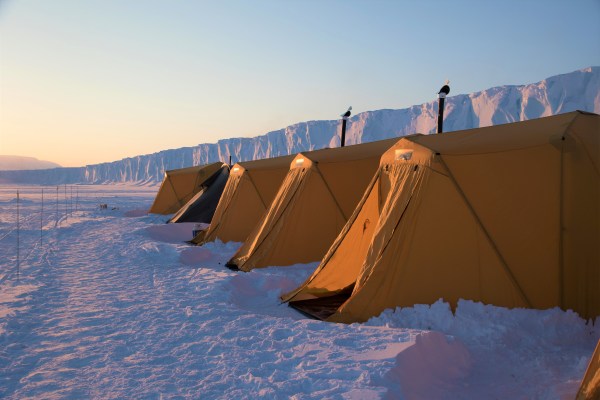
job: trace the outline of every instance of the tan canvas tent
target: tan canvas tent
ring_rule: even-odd
[[[517,123],[435,135],[417,135],[401,139],[382,156],[379,169],[354,213],[312,276],[296,290],[282,298],[307,313],[331,321],[347,322],[364,321],[381,313],[383,309],[433,303],[442,297],[454,307],[460,298],[508,307],[548,308],[557,306],[575,311],[585,318],[600,316],[600,116],[593,114],[573,112],[566,114]]]
[[[166,171],[165,175],[155,199],[149,211],[150,213],[161,214],[171,214],[176,212],[183,206],[197,193],[201,190],[202,184],[205,180],[209,178],[222,167],[223,163],[217,162],[211,164]]]
[[[298,154],[291,163],[289,171],[269,208],[237,253],[227,265],[231,268],[235,268],[246,271],[256,268],[276,265],[282,266],[315,261],[321,259],[355,208],[378,165],[379,158],[397,139],[387,140],[338,148],[317,150]]]
[[[600,341],[598,341],[596,348],[591,358],[577,395],[576,400],[596,400],[600,399]]]
[[[199,245],[219,239],[223,242],[233,241],[238,242],[243,242],[266,211],[278,190],[289,169],[290,164],[294,157],[293,155],[237,163],[231,168],[229,177],[216,209],[215,213],[208,229],[199,233],[191,242]]]

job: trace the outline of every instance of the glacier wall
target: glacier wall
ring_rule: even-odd
[[[0,183],[61,184],[76,184],[127,183],[152,184],[163,181],[164,171],[219,161],[227,162],[231,154],[233,162],[291,154],[303,151],[340,146],[341,120],[303,122],[253,138],[231,138],[208,144],[169,150],[128,158],[122,160],[76,168],[60,168],[31,171],[0,171]],[[589,67],[575,72],[554,76],[533,84],[513,86],[502,86],[467,95],[447,97],[444,124],[444,132],[501,124],[542,117],[578,110],[600,113],[600,67]],[[346,135],[346,145],[354,144],[415,133],[434,133],[437,125],[437,99],[427,103],[397,110],[389,109],[363,112],[349,118]]]

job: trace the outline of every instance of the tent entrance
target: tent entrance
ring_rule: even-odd
[[[290,301],[289,305],[309,317],[320,320],[325,320],[335,313],[350,297],[354,288],[354,282],[353,284],[336,293],[335,295],[306,300]]]

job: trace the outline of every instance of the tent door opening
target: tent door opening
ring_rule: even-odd
[[[339,307],[341,307],[350,297],[353,291],[355,283],[345,288],[333,295],[319,298],[306,300],[290,301],[289,305],[310,318],[321,320],[325,320],[335,313]]]

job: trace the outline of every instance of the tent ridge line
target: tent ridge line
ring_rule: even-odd
[[[270,229],[268,233],[265,235],[261,241],[253,246],[254,249],[253,254],[257,252],[264,242],[272,233],[273,229]],[[279,223],[282,215],[286,212],[292,201],[288,201],[284,208],[280,213],[278,218],[276,222],[274,222],[273,227]],[[296,193],[303,184],[305,182],[301,182],[301,183],[297,185],[295,189],[293,194],[289,198],[294,197]],[[264,218],[266,214],[265,214],[260,222],[263,228],[266,221]],[[244,261],[243,265],[238,266],[238,269],[242,270],[240,267],[244,265],[251,256],[248,256]]]
[[[221,223],[220,219],[213,228],[212,224],[212,220],[209,228],[205,231],[207,232],[212,231],[213,232],[217,230]],[[221,215],[225,215],[229,208],[231,204],[231,198],[230,200],[225,207],[225,208],[221,214]],[[237,185],[238,186],[241,179],[241,177],[238,177],[236,184],[235,182],[236,187],[234,191],[234,193],[237,189]],[[202,244],[206,243],[206,241],[205,240]],[[220,201],[223,198],[221,197]],[[207,235],[204,237],[206,238]],[[218,204],[217,207],[218,209]]]
[[[559,178],[559,222],[558,242],[559,260],[559,305],[564,309],[565,300],[564,297],[564,250],[563,246],[564,236],[564,212],[563,214],[564,198],[563,194],[564,188],[564,156],[565,136],[563,135],[561,143]],[[571,123],[567,129],[571,128]]]
[[[230,198],[227,204],[221,214],[221,215],[225,215],[227,212],[231,204],[231,198]],[[239,178],[235,184],[236,186],[234,193],[237,191],[237,187],[239,184],[240,180]],[[218,221],[214,228],[215,231],[220,225],[221,221]],[[212,226],[212,222],[211,220],[211,224]],[[221,198],[220,201],[222,198],[221,196]],[[217,207],[218,209],[218,204]]]
[[[316,164],[320,163],[327,164],[335,164],[353,162],[366,160],[372,158],[371,156],[364,156],[366,157],[348,159],[346,160],[344,159],[335,161],[323,160],[319,160],[317,161],[313,160],[309,157],[308,157],[312,162]]]
[[[518,291],[520,295],[528,307],[533,308],[531,301],[528,298],[516,279],[504,257],[500,251],[497,245],[486,228],[482,221],[459,184],[444,159],[440,155],[439,159],[446,169],[453,184],[461,196],[480,227],[484,233],[493,249],[499,258],[506,273],[514,286]]]
[[[559,233],[559,267],[560,279],[559,292],[561,308],[565,309],[564,273],[564,215],[563,211],[564,193],[564,148],[567,135],[571,136],[578,140],[581,140],[572,128],[578,118],[576,116],[568,125],[562,136],[560,166],[560,171],[559,218],[559,224],[560,228]],[[592,168],[597,175],[600,176],[600,172],[586,146],[581,146],[584,153],[592,166]],[[596,114],[578,111],[580,115],[596,115]],[[585,304],[586,314],[589,307],[587,301]]]
[[[571,130],[577,119],[575,116],[569,123],[561,136],[560,157],[559,182],[559,229],[558,236],[559,266],[559,305],[564,309],[565,302],[564,295],[565,297],[564,288],[564,248],[563,244],[564,240],[564,215],[563,210],[564,202],[564,198],[563,194],[564,190],[564,163],[565,143],[567,135],[574,136]],[[586,150],[585,146],[583,146],[585,153],[589,158],[594,169],[595,167],[592,159]]]
[[[452,153],[446,152],[442,155],[440,152],[436,152],[436,155],[455,156],[465,156],[478,155],[497,154],[515,151],[529,149],[543,146],[547,145],[547,141],[546,143],[535,144],[527,146],[516,147],[504,150],[492,151],[479,152],[467,153]]]
[[[317,163],[315,163],[315,168],[321,178],[327,189],[330,194],[331,197],[336,205],[342,216],[347,223],[348,219],[348,218],[343,211],[339,203],[333,193],[329,185],[322,174]]]
[[[246,173],[250,181],[250,182],[254,188],[265,210],[268,208],[258,189],[253,180],[251,175],[247,170]]]
[[[390,243],[398,227],[409,207],[414,196],[417,186],[423,178],[424,174],[420,173],[417,177],[412,189],[410,196],[407,200],[403,210],[396,223],[390,235],[388,240],[379,253],[374,264],[376,264],[380,260]],[[405,176],[404,183],[408,180],[409,176]],[[416,169],[411,172],[416,172]]]
[[[378,253],[372,265],[376,265],[381,259],[387,248],[392,240],[393,236],[402,220],[414,196],[418,184],[422,179],[425,174],[420,172],[417,177],[409,197],[406,201],[404,208],[399,216],[389,237],[387,241]],[[353,291],[353,295],[361,291],[365,284],[362,285],[357,284]],[[372,267],[369,274],[367,277],[360,277],[363,283],[367,281],[370,277],[373,271]],[[361,271],[365,269],[366,260],[362,263]],[[409,173],[403,180],[405,184],[409,178]],[[391,191],[386,199],[386,204],[389,200],[389,196],[392,194]],[[418,170],[414,168],[411,172],[414,174]],[[378,232],[379,231],[374,231],[373,238]]]
[[[594,170],[599,177],[600,175],[600,171],[594,162],[592,157],[589,152],[586,146],[582,146],[583,150],[585,154],[589,160]],[[564,142],[566,135],[574,136],[575,138],[579,139],[579,138],[575,133],[574,131],[571,131],[572,125],[574,125],[575,121],[575,119],[572,120],[565,131],[565,135],[564,133],[562,137],[563,139],[563,144],[562,144],[564,147]]]
[[[368,199],[376,183],[380,178],[380,171],[374,175],[365,191],[363,196],[360,201],[355,208],[354,212],[348,220],[346,224],[353,223],[357,219],[360,212],[362,208]],[[336,240],[331,248],[326,255],[322,262],[325,264],[328,263],[331,258],[335,252],[342,242],[341,239],[339,242]]]
[[[336,238],[332,245],[322,260],[317,268],[309,278],[293,292],[281,296],[282,303],[291,301],[297,294],[314,280],[319,272],[325,268],[343,241]],[[348,224],[352,224],[357,218],[363,206],[369,197],[376,183],[380,177],[380,173],[378,170],[374,175],[365,191],[365,193],[356,207],[353,213],[340,233],[341,234],[345,229]],[[282,299],[286,297],[286,301]]]
[[[177,203],[180,209],[183,205],[185,205],[186,204],[182,202],[181,197],[182,196],[179,196],[176,190],[170,175],[167,174],[168,181],[172,189],[174,194],[177,199]]]

